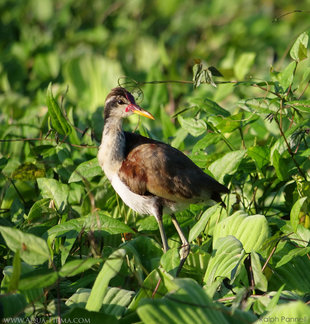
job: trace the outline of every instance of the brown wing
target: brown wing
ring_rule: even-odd
[[[181,201],[194,199],[198,197],[210,196],[215,198],[219,197],[218,193],[223,192],[228,192],[228,189],[206,174],[181,152],[174,148],[164,143],[157,141],[135,134],[129,133],[125,133],[126,139],[126,158],[123,162],[119,171],[119,175],[122,181],[127,184],[132,191],[141,195],[152,194],[173,201]]]

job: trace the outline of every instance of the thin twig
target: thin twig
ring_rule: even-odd
[[[280,131],[280,133],[284,140],[287,147],[288,151],[291,156],[293,161],[297,168],[301,176],[307,181],[307,178],[303,171],[301,169],[295,158],[294,153],[291,149],[290,145],[289,144],[281,126],[279,122],[277,117],[275,115],[274,119],[276,122]]]

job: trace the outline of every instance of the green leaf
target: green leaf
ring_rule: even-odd
[[[273,310],[262,316],[254,323],[256,324],[268,321],[268,319],[278,319],[285,323],[286,322],[295,322],[304,323],[308,322],[308,321],[310,317],[310,308],[304,302],[300,301],[292,301],[294,302],[290,302],[283,304],[277,305]]]
[[[198,222],[190,229],[188,241],[191,242],[197,238],[200,234],[200,233],[204,231],[206,226],[210,219],[210,217],[220,212],[222,208],[217,204],[217,205],[211,207],[206,210],[202,215]]]
[[[53,127],[59,134],[68,136],[71,133],[72,129],[70,125],[67,121],[62,112],[56,100],[54,99],[52,91],[52,84],[50,83],[47,90],[46,103],[47,101],[48,112],[51,119],[52,125]]]
[[[86,161],[78,165],[71,175],[68,181],[70,183],[80,181],[84,179],[82,178],[89,179],[99,175],[103,177],[103,172],[100,166],[99,166],[97,157],[91,160],[87,161]]]
[[[111,287],[107,289],[107,291],[103,300],[103,305],[102,310],[103,310],[105,314],[116,316],[122,316],[127,310],[126,306],[127,307],[135,294],[135,292],[115,287]]]
[[[41,189],[41,194],[44,198],[48,198],[53,199],[58,210],[61,214],[64,211],[67,206],[67,200],[69,192],[69,186],[58,181],[54,179],[46,178],[38,178],[37,181],[40,191]]]
[[[225,175],[230,175],[234,174],[237,170],[243,158],[244,158],[245,152],[244,150],[238,150],[236,151],[230,152],[226,154],[221,158],[217,160],[210,165],[208,169],[219,182],[223,182]]]
[[[255,288],[256,288],[264,292],[266,292],[268,287],[268,283],[267,279],[263,273],[262,270],[262,268],[259,256],[256,252],[252,251],[251,254],[251,263],[253,274],[255,284]]]
[[[194,153],[200,150],[204,150],[209,146],[217,143],[222,139],[221,135],[214,133],[208,133],[208,134],[198,141],[196,143],[193,148],[192,152]]]
[[[38,265],[43,263],[48,260],[50,256],[47,244],[43,239],[32,234],[23,233],[23,232],[17,229],[9,227],[0,226],[0,231],[7,245],[13,252],[20,251],[20,258],[29,264],[34,265]]]
[[[292,62],[278,75],[279,79],[279,81],[284,91],[286,91],[290,85],[292,85],[294,77],[294,71],[296,67],[296,61]]]
[[[55,238],[63,235],[71,231],[79,233],[82,229],[86,231],[92,230],[98,230],[106,232],[110,234],[131,233],[135,233],[129,226],[122,222],[118,220],[113,218],[103,211],[96,211],[86,216],[77,219],[73,219],[61,224],[56,225],[51,228],[47,231],[48,235],[48,242],[51,243]]]
[[[53,285],[57,280],[58,278],[58,274],[56,271],[49,269],[44,269],[42,270],[36,270],[27,273],[20,278],[19,284],[18,288],[21,290],[25,290],[43,288]]]
[[[164,270],[175,276],[176,274],[176,270],[177,270],[180,263],[180,259],[179,252],[178,248],[175,247],[170,249],[165,253],[162,256],[160,263]]]
[[[253,251],[260,251],[269,235],[269,230],[268,223],[264,215],[255,215],[249,216],[242,212],[236,212],[236,213],[218,223],[215,227],[213,235],[213,242],[216,242],[217,239],[221,237],[225,237],[229,235],[232,235],[239,240],[243,245],[244,249],[247,253]]]
[[[238,102],[238,106],[242,109],[259,115],[264,114],[268,114],[277,112],[280,108],[280,104],[278,99],[272,99],[264,97],[264,98],[243,99]]]
[[[264,166],[268,164],[269,162],[270,151],[268,147],[264,146],[256,146],[248,148],[247,152],[248,156],[252,158],[254,161],[257,167],[257,168],[261,170]]]
[[[293,106],[295,110],[296,109],[302,112],[310,113],[310,100],[291,100],[293,101],[288,101],[284,104],[287,106]]]
[[[102,313],[89,311],[83,308],[83,309],[76,307],[78,308],[73,308],[68,312],[65,313],[61,318],[63,322],[72,323],[76,322],[78,318],[79,319],[87,319],[87,322],[93,324],[100,324],[104,323],[115,324],[119,324],[119,320],[113,316]]]
[[[292,259],[298,256],[302,256],[308,254],[310,251],[310,247],[306,247],[302,248],[299,247],[294,249],[289,250],[286,254],[283,255],[279,261],[279,262],[276,263],[276,267],[280,267],[291,261]]]
[[[21,266],[20,253],[18,249],[15,253],[13,261],[13,271],[11,276],[9,285],[8,290],[8,292],[13,292],[17,290],[20,277],[21,273]]]
[[[229,236],[218,238],[213,238],[214,245],[212,255],[210,260],[208,264],[207,270],[204,277],[204,281],[208,286],[212,284],[219,276],[223,278],[226,277],[230,279],[233,279],[237,267],[245,256],[241,242],[233,236],[229,235]]]
[[[23,314],[24,310],[27,306],[27,303],[24,295],[20,294],[10,294],[6,295],[2,294],[4,295],[0,295],[1,313],[1,318],[14,321],[16,314]],[[20,316],[18,319],[22,319]]]
[[[145,299],[140,302],[137,312],[143,323],[154,324],[167,324],[178,323],[187,324],[198,323],[219,324],[217,323],[226,324],[230,323],[225,318],[222,310],[217,307],[214,307],[214,303],[207,295],[203,289],[193,279],[176,279],[173,281],[175,288],[172,293],[160,299]]]
[[[125,249],[119,249],[112,253],[104,264],[98,275],[92,288],[92,290],[86,305],[86,309],[90,311],[99,311],[103,302],[104,296],[106,292],[109,283],[111,279],[115,277],[119,272],[123,263],[126,253]]]
[[[93,266],[93,265],[97,264],[102,260],[92,258],[88,258],[88,259],[77,260],[73,260],[68,262],[60,269],[59,274],[60,276],[65,277],[69,277],[74,276],[87,270]]]
[[[307,52],[308,40],[309,38],[307,33],[305,32],[303,32],[303,33],[299,35],[292,47],[290,51],[290,55],[293,60],[297,62],[299,62],[307,58]]]
[[[202,119],[190,118],[183,118],[182,116],[178,115],[178,120],[182,128],[184,129],[190,134],[195,137],[199,136],[205,133],[207,129],[207,125],[206,124]]]
[[[111,234],[130,233],[135,233],[128,225],[121,221],[117,219],[112,218],[107,212],[101,211],[95,211],[80,219],[83,221],[83,228],[85,228],[85,230],[91,230],[98,229],[96,230],[106,231],[106,232]]]
[[[204,98],[203,102],[204,104],[201,108],[209,114],[213,114],[219,116],[227,117],[231,115],[230,114],[229,111],[228,111],[215,102],[207,98]]]
[[[103,303],[101,309],[106,314],[116,316],[122,316],[125,312],[128,309],[126,308],[130,302],[135,292],[115,287],[108,287],[106,294],[103,300]],[[85,308],[86,304],[92,289],[80,288],[66,301],[66,305],[72,308],[80,307],[81,308]]]
[[[163,134],[163,136],[167,139],[174,136],[176,130],[175,127],[174,123],[173,123],[171,118],[168,114],[163,106],[161,106],[160,111],[160,116],[161,126]]]
[[[78,53],[64,64],[63,69],[64,83],[69,85],[68,97],[74,102],[78,102],[80,107],[84,107],[84,109],[93,112],[104,103],[105,99],[108,94],[109,90],[113,88],[118,82],[119,76],[124,75],[120,62],[107,56],[100,55],[90,51],[86,53]]]
[[[305,201],[307,200],[307,197],[302,197],[295,202],[291,210],[290,216],[290,220],[292,228],[293,228],[294,232],[296,232],[298,224],[299,224],[300,213]]]
[[[255,59],[256,54],[253,52],[245,52],[240,55],[234,66],[234,72],[236,76],[237,79],[240,80],[244,79],[244,78],[249,71],[253,64]]]
[[[37,201],[33,204],[30,210],[28,215],[27,220],[29,223],[34,221],[42,217],[42,215],[46,213],[50,213],[54,211],[53,209],[49,208],[49,206],[51,199],[49,198],[45,198]]]
[[[280,181],[287,180],[289,176],[288,172],[287,165],[284,160],[281,156],[277,149],[273,149],[271,155],[271,163],[274,167],[276,172],[277,177],[278,177]]]

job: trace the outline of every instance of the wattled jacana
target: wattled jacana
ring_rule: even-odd
[[[210,200],[221,202],[220,193],[228,193],[228,189],[205,173],[197,166],[183,153],[167,144],[136,134],[123,131],[122,126],[122,120],[134,113],[154,120],[152,115],[137,105],[132,94],[122,87],[113,88],[106,98],[104,112],[104,126],[101,143],[98,154],[99,163],[113,187],[125,204],[140,214],[149,214],[154,216],[158,223],[164,251],[165,253],[169,248],[162,221],[163,214],[170,214],[174,225],[182,242],[182,247],[180,253],[181,260],[177,273],[180,271],[190,251],[190,246],[173,213],[186,208],[190,204],[201,203]]]

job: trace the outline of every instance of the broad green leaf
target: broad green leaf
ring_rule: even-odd
[[[111,89],[118,83],[118,77],[125,74],[122,71],[121,64],[116,59],[112,59],[102,55],[97,54],[91,51],[83,53],[79,53],[65,63],[63,69],[64,83],[69,85],[68,97],[75,102],[79,102],[79,105],[90,112],[94,112],[98,107],[102,106],[109,91]]]
[[[163,324],[180,324],[178,323],[190,324],[194,323],[201,324],[223,324],[230,323],[225,318],[222,310],[214,306],[214,304],[197,282],[191,279],[175,279],[174,283],[176,286],[175,290],[170,294],[160,299],[144,299],[140,304],[137,310],[137,312],[143,323],[154,324],[162,323]]]
[[[42,215],[46,213],[50,213],[54,211],[53,209],[49,208],[49,206],[51,199],[49,198],[44,198],[35,202],[32,206],[29,212],[27,219],[28,222],[30,223],[42,217]]]
[[[74,231],[78,233],[83,229],[86,231],[93,230],[98,230],[106,232],[110,234],[131,233],[135,233],[129,226],[122,222],[118,220],[113,218],[103,211],[96,211],[86,216],[77,219],[73,219],[61,224],[56,225],[47,231],[48,235],[48,241],[51,242],[58,236],[61,236],[71,231]]]
[[[291,322],[308,323],[310,316],[310,307],[305,303],[301,301],[294,301],[278,305],[272,310],[266,314],[260,317],[255,323],[256,324],[269,321],[269,319],[274,319],[274,320],[278,319],[284,323],[293,323]]]
[[[221,211],[222,208],[217,204],[217,205],[211,207],[206,210],[202,215],[198,222],[190,229],[188,241],[191,242],[197,238],[200,234],[200,233],[204,231],[206,226],[210,219],[210,217],[217,213]]]
[[[0,296],[1,312],[1,318],[4,319],[11,320],[13,322],[17,314],[23,314],[24,311],[27,306],[27,303],[25,297],[21,294],[1,294]],[[20,316],[18,319],[22,319]]]
[[[255,113],[259,115],[264,114],[268,114],[277,112],[280,108],[280,105],[278,100],[264,97],[264,98],[243,99],[238,102],[238,105],[240,108],[250,112]]]
[[[310,253],[310,247],[306,247],[302,248],[298,247],[291,250],[287,253],[281,257],[281,258],[278,263],[277,261],[276,267],[280,267],[285,264],[289,262],[294,258],[298,256],[302,256],[307,254]]]
[[[121,221],[117,219],[111,217],[107,212],[101,211],[95,211],[80,219],[83,221],[83,226],[86,230],[95,229],[99,230],[104,231],[111,234],[130,233],[134,233],[134,232],[128,225]]]
[[[75,230],[71,231],[70,231],[65,234],[65,239],[63,244],[60,248],[61,252],[61,264],[64,265],[67,259],[74,244],[79,234],[80,233]],[[50,243],[50,240],[49,241]]]
[[[64,116],[56,100],[54,99],[52,91],[52,84],[50,83],[47,90],[46,103],[47,101],[48,112],[51,119],[52,125],[53,127],[59,134],[68,136],[71,133],[72,129],[70,125]]]
[[[167,139],[174,136],[175,134],[176,128],[171,118],[166,111],[163,106],[161,106],[160,113],[161,126],[163,134],[163,136]]]
[[[86,305],[86,309],[89,311],[99,311],[103,302],[104,297],[109,283],[111,279],[115,277],[119,272],[123,263],[126,253],[125,249],[119,249],[112,253],[104,264],[97,277],[92,288],[92,290]]]
[[[278,290],[285,283],[285,289],[290,290],[299,294],[304,294],[310,292],[310,280],[309,276],[305,275],[310,267],[310,261],[307,254],[307,249],[302,248],[300,253],[294,253],[295,248],[288,242],[284,241],[279,243],[276,252],[273,256],[273,276],[268,280],[268,284],[269,290]],[[287,262],[289,257],[291,259]]]
[[[257,167],[257,168],[261,170],[264,166],[268,164],[269,162],[270,151],[268,147],[264,146],[254,146],[249,148],[248,148],[247,152],[248,156],[252,158],[254,161]]]
[[[9,282],[8,292],[13,292],[17,290],[20,277],[21,273],[21,265],[20,254],[20,250],[17,250],[15,253],[13,261],[13,269],[12,274],[10,278],[10,284]]]
[[[310,113],[310,100],[291,100],[293,101],[288,101],[284,104],[287,106],[293,106],[295,110],[296,109],[302,112]]]
[[[171,274],[175,276],[176,274],[176,272],[180,263],[180,259],[179,252],[178,248],[174,247],[175,248],[170,248],[167,252],[163,254],[161,259],[160,262],[160,263],[164,270]]]
[[[39,288],[35,287],[34,288],[25,290],[19,290],[26,299],[27,302],[30,303],[34,302],[43,301],[43,294],[44,296],[43,288]],[[6,266],[3,271],[3,275],[4,275],[3,279],[1,283],[1,288],[5,291],[8,289],[11,284],[11,280],[13,273],[13,266]],[[21,263],[21,277],[20,275],[18,282],[18,286],[20,283],[20,279],[25,275],[34,271],[34,267],[29,265],[29,264],[22,262]]]
[[[207,125],[206,124],[202,119],[190,118],[185,118],[179,115],[178,116],[178,120],[182,128],[184,129],[190,134],[195,137],[199,136],[205,133],[207,129]]]
[[[237,170],[243,158],[244,158],[245,152],[244,150],[239,150],[237,151],[229,152],[222,157],[211,164],[208,169],[219,182],[223,182],[225,175],[230,175],[234,174]]]
[[[296,232],[298,224],[299,224],[300,213],[304,203],[307,199],[307,197],[303,197],[299,199],[298,199],[293,206],[290,213],[290,219],[291,225],[294,231],[295,232]]]
[[[181,128],[178,128],[176,132],[174,138],[171,142],[171,146],[176,148],[181,149],[184,145],[184,141],[188,134],[188,133],[185,129]]]
[[[50,256],[47,244],[43,239],[32,234],[24,233],[17,229],[9,227],[0,226],[0,231],[7,245],[13,252],[20,251],[20,255],[21,259],[28,263],[32,265],[38,265],[43,263],[48,260]]]
[[[190,104],[197,106],[200,110],[201,109],[207,113],[207,115],[213,115],[226,117],[230,116],[230,114],[227,110],[223,108],[217,103],[208,98],[207,98],[193,97],[195,98],[191,98],[188,100]]]
[[[271,154],[271,163],[274,167],[276,172],[277,177],[282,181],[287,179],[289,176],[287,166],[284,160],[281,156],[278,150],[274,149]]]
[[[309,38],[307,32],[303,32],[303,33],[299,35],[292,47],[290,51],[290,55],[293,60],[297,62],[299,62],[307,58],[307,52],[308,40]]]
[[[160,244],[153,239],[149,237],[145,236],[139,236],[132,239],[121,246],[126,250],[128,255],[133,256],[134,262],[132,271],[136,271],[136,276],[141,269],[141,278],[143,278],[144,271],[151,272],[153,269],[158,267],[160,259],[163,254],[162,249]]]
[[[204,98],[202,107],[201,108],[209,114],[213,114],[219,116],[227,117],[231,115],[230,114],[229,111],[228,111],[215,102],[207,98]]]
[[[192,152],[194,153],[200,150],[204,150],[210,145],[218,143],[222,138],[220,134],[212,133],[208,133],[208,134],[198,141],[196,143],[193,148]]]
[[[134,293],[133,291],[122,289],[115,287],[108,287],[106,294],[104,297],[103,302],[101,309],[106,314],[116,316],[122,316],[128,308],[126,308],[133,297]],[[85,308],[86,304],[92,289],[80,288],[67,300],[66,305],[71,308],[75,308],[77,307],[81,308]]]
[[[85,308],[87,301],[91,292],[91,289],[89,288],[79,288],[74,294],[67,299],[66,304],[68,306],[71,308]]]
[[[290,85],[292,85],[294,77],[294,71],[296,67],[296,61],[292,62],[279,74],[279,81],[284,91],[286,91]]]
[[[214,238],[213,242],[215,242],[212,255],[210,260],[208,264],[207,270],[204,277],[204,281],[208,286],[212,284],[219,276],[223,278],[226,277],[230,279],[234,278],[234,271],[235,269],[244,257],[243,247],[241,242],[233,236],[229,235],[229,236],[217,238]]]
[[[88,179],[99,175],[103,176],[103,172],[100,166],[99,166],[97,157],[91,160],[87,161],[86,161],[78,165],[78,166],[73,172],[68,181],[69,183],[74,182],[81,181],[83,178]]]
[[[74,260],[70,261],[65,264],[59,271],[59,275],[63,277],[69,277],[74,276],[89,269],[90,268],[94,265],[99,263],[102,260],[91,258],[86,258],[88,259]]]
[[[282,285],[279,290],[275,293],[268,305],[266,309],[268,311],[270,311],[275,308],[278,303],[285,285]]]
[[[166,279],[168,276],[170,283],[173,277],[165,271],[161,271],[159,267],[159,269],[155,269],[150,273],[147,276],[144,280],[139,290],[128,307],[128,310],[132,311],[136,311],[139,306],[142,299],[147,298],[155,298],[153,299],[162,298],[168,291],[170,285],[166,283]],[[157,293],[153,295],[153,291],[157,288]],[[163,284],[158,284],[161,283]]]
[[[252,52],[246,52],[241,54],[234,65],[234,72],[238,80],[242,80],[250,70],[253,64],[255,59],[256,53]]]
[[[80,219],[73,219],[61,224],[56,225],[51,228],[47,231],[48,237],[48,242],[52,242],[55,238],[63,235],[71,231],[75,231],[78,233],[82,230],[83,224],[83,220],[79,218]]]
[[[63,315],[62,315],[61,319],[63,322],[72,323],[76,322],[78,318],[80,322],[82,319],[92,324],[101,324],[105,323],[112,324],[119,324],[119,320],[116,317],[99,312],[91,311],[89,311],[84,308],[80,308],[76,307],[78,308],[73,308],[68,312],[67,312]]]
[[[40,191],[41,189],[41,194],[44,198],[48,198],[53,199],[58,210],[61,214],[64,211],[67,205],[67,200],[69,192],[69,186],[58,181],[54,179],[46,178],[38,178],[37,181]]]
[[[247,253],[253,251],[261,251],[263,244],[269,236],[269,230],[268,223],[264,215],[255,215],[249,216],[243,213],[237,212],[236,213],[218,223],[215,227],[213,235],[213,242],[215,243],[218,238],[225,237],[231,235],[238,239],[242,244],[244,249]]]
[[[256,252],[252,251],[251,254],[251,263],[253,274],[255,284],[255,288],[256,288],[264,292],[266,292],[267,291],[268,283],[267,279],[263,273],[262,271],[262,267],[261,262],[259,256]]]
[[[27,273],[20,278],[19,284],[18,288],[21,290],[27,290],[32,289],[45,288],[52,285],[57,281],[58,277],[58,273],[52,269],[45,269],[43,270],[36,270]]]
[[[127,307],[135,294],[135,292],[115,287],[112,287],[108,288],[103,300],[103,305],[102,310],[103,310],[105,314],[116,316],[122,316],[127,310],[126,306]]]

